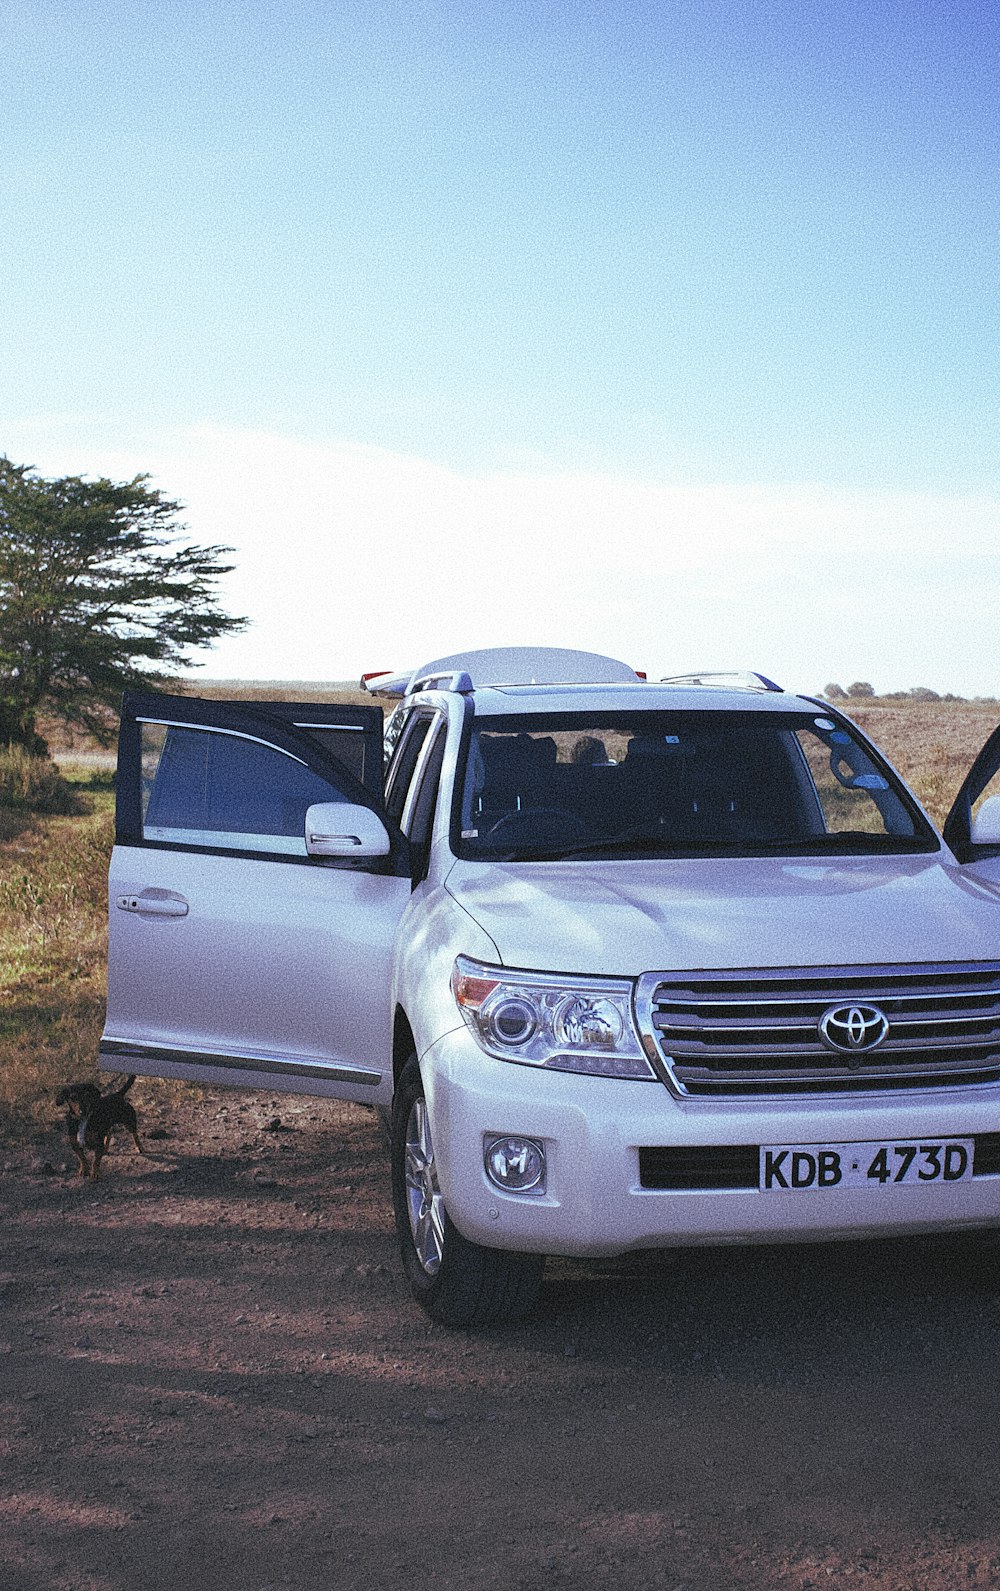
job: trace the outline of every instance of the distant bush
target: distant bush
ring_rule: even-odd
[[[876,700],[887,703],[944,704],[967,704],[969,699],[953,693],[940,694],[927,687],[913,687],[907,690],[900,690],[882,693]],[[975,702],[989,702],[993,698],[975,698]]]
[[[862,698],[873,697],[875,694],[874,689],[871,683],[864,681],[856,681],[847,686],[847,693],[850,698]]]
[[[23,748],[12,745],[0,748],[0,805],[16,809],[56,815],[78,814],[83,809],[79,797],[61,776],[55,765],[47,758],[33,755]]]
[[[840,684],[833,682],[827,684],[819,694],[829,700],[845,700],[848,694]]]

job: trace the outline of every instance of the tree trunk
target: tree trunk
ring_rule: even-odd
[[[36,732],[34,712],[17,711],[12,705],[0,704],[0,746],[11,745],[20,747],[37,756],[48,756],[48,747],[46,741]]]

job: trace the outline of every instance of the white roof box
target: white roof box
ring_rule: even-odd
[[[402,696],[423,687],[466,690],[488,686],[585,683],[607,684],[637,681],[639,677],[634,669],[622,662],[599,654],[560,648],[503,647],[476,650],[435,659],[412,672],[373,676],[365,680],[366,688],[376,694]]]

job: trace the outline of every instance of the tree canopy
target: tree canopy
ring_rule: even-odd
[[[77,477],[46,479],[0,455],[0,744],[18,744],[40,753],[46,749],[36,727],[40,715],[52,716],[107,740],[112,720],[109,714],[124,687],[146,686],[190,662],[188,651],[245,628],[247,620],[228,615],[219,604],[216,584],[234,565],[221,561],[232,549],[223,545],[195,546],[183,540],[187,528],[177,520],[182,506],[148,485],[148,475],[121,483]]]

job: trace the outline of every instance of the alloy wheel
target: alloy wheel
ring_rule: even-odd
[[[438,1181],[428,1114],[425,1100],[417,1097],[412,1104],[407,1122],[405,1146],[405,1177],[407,1208],[414,1248],[422,1269],[428,1277],[434,1277],[439,1271],[444,1254],[445,1220],[444,1204]]]

